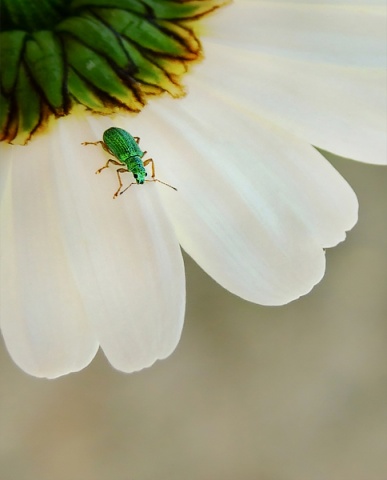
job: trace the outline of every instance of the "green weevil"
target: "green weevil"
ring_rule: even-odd
[[[159,182],[175,190],[176,188],[160,180],[155,177],[155,168],[153,159],[150,158],[144,161],[142,159],[147,151],[142,151],[139,145],[140,138],[132,136],[129,132],[117,127],[112,127],[103,132],[103,141],[91,142],[83,142],[82,145],[96,145],[101,144],[104,150],[116,159],[109,159],[104,166],[94,172],[98,174],[103,170],[109,167],[110,163],[121,167],[116,170],[119,186],[113,197],[116,198],[118,194],[122,194],[131,186],[137,184],[144,184],[144,182]],[[120,173],[131,172],[136,180],[122,191],[123,184]],[[146,180],[147,172],[145,168],[148,164],[151,164],[152,180]]]

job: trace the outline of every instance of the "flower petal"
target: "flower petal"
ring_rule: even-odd
[[[81,142],[102,139],[103,130],[112,126],[111,119],[91,119],[83,126],[75,121],[63,121],[60,126],[61,144],[67,144],[66,151],[62,151],[62,161],[66,168],[57,167],[55,173],[59,200],[58,207],[64,226],[70,264],[86,310],[95,328],[100,345],[114,367],[126,372],[134,371],[151,365],[157,359],[165,358],[175,349],[180,337],[184,319],[185,301],[185,289],[184,268],[179,244],[163,209],[154,183],[133,187],[113,201],[112,197],[118,186],[116,168],[108,168],[97,176],[93,174],[109,157],[100,146],[82,146]],[[129,183],[134,179],[131,174],[123,174],[123,180]]]
[[[98,344],[86,316],[82,303],[66,261],[66,253],[61,234],[60,222],[52,199],[55,195],[50,168],[52,158],[42,150],[45,138],[32,143],[28,148],[20,147],[8,148],[6,157],[2,158],[1,168],[12,172],[4,186],[1,204],[1,266],[0,289],[1,329],[8,349],[15,362],[26,372],[36,376],[52,378],[84,368],[93,358],[98,348]]]
[[[206,48],[207,60],[196,69],[194,80],[209,84],[216,84],[216,88],[226,97],[263,117],[316,146],[339,155],[371,163],[387,164],[386,130],[387,126],[387,101],[386,74],[384,70],[354,68],[323,64],[317,64],[236,49],[208,42]],[[191,85],[190,78],[187,86]]]
[[[217,97],[216,89],[205,89],[196,83],[189,96],[167,108],[160,102],[154,102],[141,116],[136,124],[146,146],[155,153],[158,177],[179,188],[177,196],[167,188],[160,190],[183,247],[215,280],[234,293],[248,300],[263,304],[274,305],[286,303],[308,292],[322,277],[325,267],[324,247],[332,246],[345,239],[345,231],[352,228],[357,218],[357,200],[352,190],[334,169],[315,149],[279,128],[227,103],[226,99]]]
[[[217,14],[204,19],[204,36],[209,36],[229,46],[238,46],[263,53],[317,63],[328,63],[342,66],[371,67],[385,68],[386,48],[386,15],[385,2],[375,0],[372,5],[367,1],[308,2],[304,1],[255,1],[237,0],[228,7],[220,9]]]
[[[2,250],[5,254],[2,284],[2,326],[6,343],[17,364],[32,375],[53,377],[82,368],[94,357],[99,342],[112,365],[121,370],[129,372],[149,366],[157,359],[166,357],[173,351],[180,337],[184,316],[185,297],[184,270],[180,247],[161,206],[154,184],[133,188],[115,201],[111,198],[118,185],[114,167],[97,177],[93,174],[108,158],[100,146],[82,146],[80,142],[98,140],[111,121],[93,123],[94,133],[87,121],[69,117],[60,120],[51,133],[49,153],[42,138],[32,142],[27,149],[22,147],[13,161],[13,177],[6,189],[2,206],[4,222]]]

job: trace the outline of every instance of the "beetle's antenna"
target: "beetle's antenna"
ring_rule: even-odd
[[[177,190],[177,188],[158,179],[155,178],[151,180],[146,180],[146,182],[158,182],[175,190],[176,192]]]
[[[177,191],[177,188],[160,180],[155,178],[156,179],[149,180],[145,180],[145,182],[158,182],[164,185],[173,189],[173,190]],[[139,185],[135,182],[133,182],[122,191],[120,192],[120,196],[121,195],[129,188],[133,185]]]
[[[121,195],[128,189],[133,185],[137,185],[137,183],[135,182],[133,182],[128,185],[130,186],[127,186],[124,190],[120,192],[120,196]]]

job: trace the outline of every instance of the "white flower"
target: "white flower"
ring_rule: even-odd
[[[383,66],[385,21],[382,2],[349,0],[338,2],[267,1],[237,1],[205,21],[202,37],[206,59],[186,79],[188,95],[179,101],[163,98],[152,101],[139,116],[96,117],[77,113],[57,121],[47,132],[32,140],[27,147],[1,145],[1,326],[8,350],[17,364],[31,375],[52,378],[86,367],[100,345],[114,368],[127,372],[139,370],[168,355],[177,347],[183,325],[185,300],[184,269],[179,244],[221,285],[247,300],[267,305],[281,305],[307,293],[323,276],[325,268],[324,249],[338,244],[357,220],[357,198],[349,186],[313,146],[365,162],[386,164],[384,117],[385,88]],[[98,146],[81,146],[81,142],[102,140],[103,131],[114,124],[141,138],[140,145],[154,159],[158,178],[178,188],[178,192],[156,183],[133,187],[116,200],[111,198],[118,185],[115,168],[106,169],[98,176],[93,174],[110,157]]]

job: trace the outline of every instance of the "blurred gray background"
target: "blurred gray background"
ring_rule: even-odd
[[[101,353],[86,370],[54,381],[40,380],[27,376],[12,363],[1,340],[0,355],[0,480],[387,480],[387,470],[387,169],[327,156],[354,188],[360,200],[360,220],[346,242],[327,253],[327,273],[322,282],[307,296],[284,307],[263,307],[248,303],[225,291],[208,277],[191,259],[186,257],[188,296],[186,322],[181,343],[173,356],[140,373],[127,375],[114,371]]]

